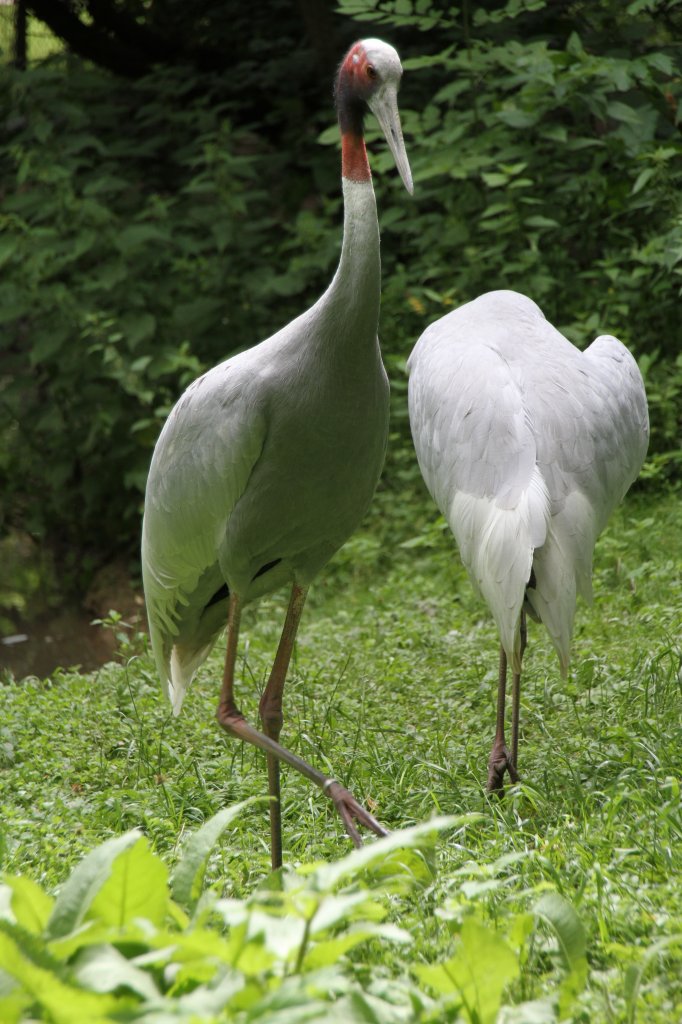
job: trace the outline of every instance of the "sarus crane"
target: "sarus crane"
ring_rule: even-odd
[[[413,439],[424,482],[454,535],[471,582],[489,606],[499,631],[500,649],[496,731],[488,766],[488,790],[501,791],[505,771],[517,782],[520,675],[526,639],[526,612],[544,624],[555,647],[563,676],[567,673],[577,594],[591,600],[592,557],[597,537],[641,468],[648,444],[648,413],[644,386],[637,364],[624,345],[613,336],[600,336],[581,352],[547,321],[539,307],[529,298],[512,290],[491,291],[457,308],[429,326],[418,340],[408,360],[408,402]],[[505,742],[505,699],[508,663],[512,672],[512,735],[510,751]]]
[[[282,864],[279,761],[288,763],[330,796],[355,846],[361,842],[356,822],[381,836],[387,832],[346,788],[280,745],[283,688],[307,591],[314,577],[355,530],[369,507],[382,467],[387,443],[389,388],[377,336],[380,301],[380,243],[376,205],[364,139],[364,116],[368,107],[381,127],[405,187],[413,192],[396,99],[403,67],[394,48],[377,38],[355,42],[340,64],[336,85],[336,104],[342,144],[343,238],[339,265],[327,290],[312,307],[260,344],[221,363],[190,384],[171,412],[155,447],[147,483],[142,538],[142,569],[151,640],[157,668],[176,715],[188,686],[227,622],[226,656],[217,720],[227,733],[265,751],[268,765],[272,866]],[[291,593],[280,642],[259,706],[262,733],[247,722],[234,699],[234,674],[241,613],[245,605],[287,584]]]

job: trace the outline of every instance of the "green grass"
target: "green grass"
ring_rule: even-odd
[[[522,692],[520,783],[499,802],[483,792],[493,728],[498,641],[489,614],[474,596],[450,538],[423,497],[380,493],[366,527],[351,540],[311,591],[285,696],[284,744],[342,780],[393,831],[439,815],[477,814],[478,818],[439,841],[434,878],[427,887],[391,903],[391,914],[414,939],[410,947],[372,944],[348,956],[356,977],[402,979],[431,992],[416,968],[443,962],[462,939],[464,921],[478,920],[508,939],[537,895],[553,890],[572,904],[587,931],[588,983],[567,997],[565,1020],[597,1022],[636,1021],[671,1024],[682,1008],[682,945],[673,943],[651,956],[634,1001],[633,970],[659,941],[682,932],[682,752],[682,541],[678,494],[637,494],[626,499],[597,546],[593,607],[579,606],[569,679],[562,682],[548,637],[531,623]],[[266,790],[262,754],[226,739],[214,721],[222,662],[219,648],[202,669],[178,721],[171,718],[159,691],[151,659],[133,637],[121,663],[87,676],[59,671],[49,680],[8,681],[0,690],[0,792],[5,871],[29,876],[49,890],[59,885],[82,855],[104,840],[139,826],[167,865],[173,864],[186,834],[222,808]],[[350,847],[327,800],[286,769],[283,778],[284,863],[291,868],[344,856]],[[258,803],[245,810],[209,865],[209,880],[230,898],[247,899],[270,870],[266,810]],[[242,628],[238,695],[243,710],[253,720],[281,627],[286,596],[282,593],[246,611]],[[559,972],[550,968],[552,942],[544,935],[531,940],[520,977],[504,990],[506,1006],[561,992]],[[508,1010],[504,1021],[530,1021]]]

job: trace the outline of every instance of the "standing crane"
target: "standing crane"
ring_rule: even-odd
[[[600,336],[582,353],[547,321],[537,304],[514,291],[492,291],[456,309],[429,326],[417,342],[408,361],[410,422],[419,464],[426,485],[453,532],[470,579],[491,610],[501,637],[496,732],[488,765],[488,791],[502,790],[505,769],[516,783],[521,665],[526,642],[526,613],[545,624],[558,656],[562,674],[567,672],[577,593],[590,601],[593,550],[599,533],[640,470],[648,444],[648,411],[642,376],[631,354],[614,336]],[[512,672],[512,743],[509,751],[505,741],[505,700],[508,663]]]
[[[358,526],[368,508],[382,468],[387,440],[389,388],[377,337],[380,296],[380,244],[376,205],[364,139],[364,115],[369,107],[381,127],[405,187],[413,192],[396,99],[403,67],[394,48],[375,38],[354,43],[340,65],[336,86],[336,103],[342,143],[343,241],[339,265],[329,287],[312,307],[260,344],[219,364],[191,384],[171,411],[155,447],[147,484],[142,539],[142,568],[151,639],[157,670],[177,715],[187,688],[227,620],[227,646],[217,719],[227,733],[266,751],[268,767],[272,866],[282,864],[279,762],[284,760],[330,796],[355,846],[361,842],[356,822],[383,836],[387,832],[348,790],[279,744],[284,683],[309,583]],[[234,673],[242,607],[289,583],[291,596],[273,666],[259,705],[262,732],[249,725],[234,700]]]

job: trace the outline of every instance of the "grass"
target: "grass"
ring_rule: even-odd
[[[470,824],[440,841],[434,878],[426,888],[391,905],[393,915],[415,940],[409,949],[372,944],[350,956],[355,974],[414,980],[420,966],[444,962],[468,919],[510,936],[537,895],[550,890],[570,902],[585,926],[589,969],[585,985],[572,994],[563,1020],[593,1022],[637,1021],[666,1024],[681,1017],[682,946],[674,943],[651,955],[634,1000],[633,972],[657,942],[682,932],[682,815],[679,786],[682,775],[682,541],[678,494],[635,494],[617,511],[597,548],[593,608],[579,607],[569,679],[562,682],[547,635],[531,623],[523,686],[520,761],[522,780],[501,802],[485,796],[486,764],[494,726],[497,639],[490,617],[472,592],[450,538],[421,495],[402,502],[386,490],[379,495],[367,526],[352,539],[312,590],[285,696],[284,743],[348,785],[390,829],[402,829],[438,814],[478,814]],[[226,740],[213,720],[222,660],[218,649],[201,670],[179,720],[172,720],[159,692],[151,659],[133,636],[122,650],[123,662],[87,676],[58,670],[51,678],[9,682],[0,688],[0,791],[5,871],[31,876],[47,890],[59,885],[82,855],[104,840],[139,826],[166,863],[172,864],[187,833],[230,804],[266,790],[261,753]],[[284,855],[289,868],[341,857],[350,847],[329,804],[302,779],[285,770],[283,786]],[[238,817],[232,839],[210,861],[209,876],[221,893],[247,899],[270,870],[264,805],[253,805]],[[238,699],[252,721],[278,638],[286,596],[282,593],[244,613]],[[513,1013],[512,1005],[560,991],[546,970],[551,943],[533,940],[522,974],[506,991],[502,1021],[530,1021]]]

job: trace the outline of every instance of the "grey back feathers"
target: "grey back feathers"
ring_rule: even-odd
[[[548,629],[564,672],[567,668],[577,592],[590,599],[593,545],[609,516],[639,472],[648,444],[648,414],[643,382],[634,358],[616,338],[602,335],[582,353],[548,323],[535,302],[513,291],[487,293],[435,321],[420,337],[408,361],[410,419],[417,456],[426,485],[453,532],[472,582],[491,608],[507,655],[515,671],[519,671],[519,619],[525,600]]]
[[[188,684],[226,622],[228,594],[237,595],[241,605],[289,582],[305,587],[359,524],[369,505],[383,464],[388,426],[388,385],[377,338],[380,295],[379,235],[375,199],[361,139],[353,157],[365,180],[344,180],[344,232],[340,264],[328,289],[312,307],[264,342],[223,362],[191,384],[171,412],[154,451],[147,484],[142,543],[142,567],[151,638],[158,671],[177,712]],[[372,39],[370,48],[378,64],[379,78],[370,82],[374,92],[390,96],[385,129],[402,173],[409,176],[395,100],[401,65],[393,48]]]

